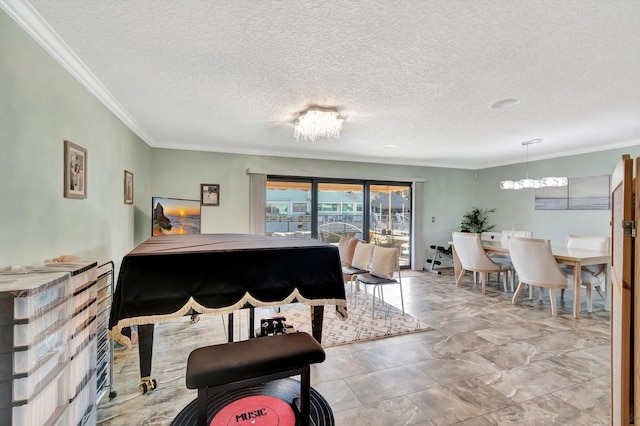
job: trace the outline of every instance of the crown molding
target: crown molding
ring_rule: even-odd
[[[24,0],[0,0],[0,7],[52,56],[60,64],[77,80],[132,131],[150,146],[156,145],[151,137],[144,129],[121,105],[83,62],[30,4]]]

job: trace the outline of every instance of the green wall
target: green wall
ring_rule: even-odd
[[[229,232],[250,232],[250,178],[246,169],[260,169],[285,173],[326,177],[340,176],[383,179],[390,178],[418,178],[424,180],[424,198],[426,202],[423,216],[425,227],[420,231],[422,240],[428,243],[450,240],[451,230],[456,229],[465,210],[472,205],[475,195],[474,171],[441,168],[402,166],[379,164],[304,159],[160,149],[154,149],[152,153],[152,196],[199,199],[200,183],[220,183],[220,207],[206,206],[202,207],[202,233]],[[151,202],[149,198],[149,218]],[[430,221],[432,217],[436,218],[435,222]]]
[[[500,180],[525,178],[526,164],[516,164],[514,165],[478,170],[475,197],[475,203],[481,208],[496,208],[496,212],[490,215],[491,220],[496,226],[495,231],[512,228],[512,223],[516,230],[528,230],[533,232],[533,237],[551,240],[552,245],[563,245],[566,234],[599,235],[611,235],[610,222],[611,210],[535,210],[535,190],[499,190]],[[566,176],[570,178],[603,175],[611,175],[623,154],[629,154],[633,157],[640,156],[640,144],[626,148],[532,162],[528,166],[529,176],[533,178],[548,176]]]
[[[462,215],[473,206],[498,209],[490,215],[490,222],[496,225],[495,231],[506,229],[531,230],[534,237],[550,239],[554,245],[562,245],[566,234],[610,235],[610,210],[592,211],[547,211],[535,210],[534,190],[508,191],[498,189],[500,180],[524,177],[525,163],[472,171],[468,170],[315,160],[174,150],[154,149],[152,153],[152,195],[179,198],[199,199],[200,183],[220,183],[220,207],[202,207],[202,232],[250,232],[250,179],[246,169],[260,169],[304,175],[365,177],[404,178],[411,177],[425,179],[424,196],[423,229],[419,232],[427,248],[431,244],[447,244],[451,239],[451,231],[458,230]],[[529,176],[536,177],[555,175],[581,177],[611,174],[622,154],[640,155],[640,144],[632,147],[533,162],[529,162]]]
[[[202,207],[202,232],[250,232],[250,178],[246,169],[260,169],[290,173],[388,179],[418,178],[424,180],[423,196],[425,201],[420,237],[426,246],[447,243],[453,230],[458,230],[462,215],[473,206],[498,208],[491,218],[497,230],[514,228],[532,230],[535,237],[548,238],[560,245],[566,233],[609,234],[610,211],[535,211],[533,191],[502,191],[497,187],[500,180],[524,176],[524,164],[485,169],[476,171],[430,167],[419,167],[160,149],[152,149],[133,133],[68,73],[5,13],[0,11],[0,138],[2,152],[0,159],[0,266],[35,263],[66,253],[103,262],[114,259],[117,268],[123,255],[150,236],[151,196],[199,199],[200,183],[220,183],[220,207]],[[574,177],[610,174],[622,153],[640,156],[640,146],[529,163],[529,173],[532,177],[555,175]],[[88,197],[85,201],[63,198],[63,142],[66,138],[88,150]],[[135,205],[123,204],[123,173],[125,169],[134,173]]]
[[[0,266],[32,264],[64,254],[75,255],[87,260],[117,261],[144,237],[136,228],[136,222],[142,220],[141,211],[148,208],[150,189],[150,148],[133,133],[67,72],[5,13],[0,10],[0,227]],[[87,200],[63,198],[63,142],[66,138],[88,150]],[[135,205],[123,205],[123,174],[125,169],[134,173]]]

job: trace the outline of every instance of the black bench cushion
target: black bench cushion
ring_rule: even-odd
[[[251,339],[242,341],[209,346],[196,349],[189,354],[186,375],[186,385],[190,390],[222,385],[234,382],[302,367],[310,364],[323,362],[325,358],[325,352],[321,345],[308,333],[298,332]]]

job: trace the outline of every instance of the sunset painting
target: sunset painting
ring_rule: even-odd
[[[168,235],[175,234],[199,234],[201,217],[200,206],[200,201],[158,197],[152,197],[152,236]]]

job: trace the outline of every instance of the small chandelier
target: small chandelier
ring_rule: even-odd
[[[562,187],[568,185],[568,177],[548,177],[537,179],[530,179],[528,175],[528,147],[530,145],[542,142],[542,139],[533,139],[533,140],[521,142],[522,146],[526,146],[526,172],[525,179],[521,179],[517,181],[506,180],[500,182],[500,189],[514,190],[550,187]]]
[[[299,141],[301,137],[304,140],[309,140],[312,142],[319,138],[339,138],[344,119],[340,116],[335,108],[330,108],[310,107],[300,113],[294,124],[294,137]]]

